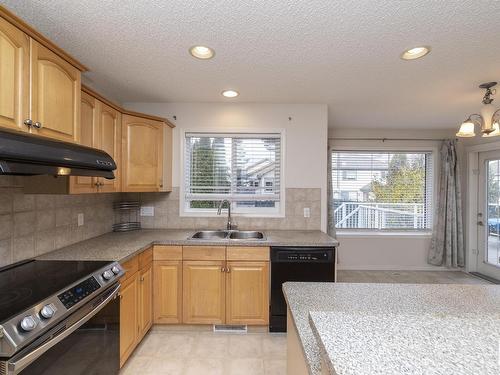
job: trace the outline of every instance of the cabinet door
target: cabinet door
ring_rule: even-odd
[[[180,324],[182,321],[182,261],[154,261],[154,323],[159,324]]]
[[[140,271],[139,288],[139,342],[151,327],[153,322],[153,314],[152,293],[153,273],[152,264],[150,264]]]
[[[81,84],[80,71],[40,44],[31,38],[31,113],[30,117],[34,122],[41,122],[41,129],[31,128],[34,133],[51,138],[75,143],[79,142],[80,106],[80,94]]]
[[[120,299],[120,367],[124,364],[137,345],[139,334],[138,300],[139,298],[139,273],[137,272],[121,284]]]
[[[150,192],[161,191],[163,188],[163,123],[130,115],[122,115],[122,191],[127,192]]]
[[[228,270],[227,277],[226,319],[226,324],[268,325],[269,316],[269,262],[249,262],[229,261],[227,265]]]
[[[183,323],[188,324],[222,324],[225,320],[225,274],[223,271],[224,261],[183,261]]]
[[[121,113],[106,104],[99,102],[99,113],[98,144],[98,148],[108,153],[113,158],[117,165],[117,169],[114,171],[115,179],[111,180],[103,178],[98,178],[99,188],[99,192],[119,192],[121,188],[120,174],[121,154]]]
[[[22,122],[29,117],[29,40],[28,36],[4,19],[0,17],[0,127],[26,131],[29,129]]]
[[[97,140],[98,120],[98,101],[93,97],[84,92],[81,92],[81,118],[80,125],[81,133],[80,144],[90,147],[96,147]],[[80,176],[72,176],[70,179],[70,194],[89,193],[95,193],[98,191],[97,186],[97,179],[92,177]]]

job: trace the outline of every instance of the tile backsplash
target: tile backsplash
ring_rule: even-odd
[[[52,195],[39,195],[23,194],[22,189],[15,184],[15,179],[5,176],[0,176],[0,266],[6,265],[35,256],[111,231],[114,218],[112,202],[121,198],[119,194]],[[84,214],[84,226],[77,226],[77,216],[80,212]]]
[[[0,176],[0,267],[49,252],[74,243],[110,232],[115,219],[112,202],[132,199],[140,201],[142,205],[155,207],[154,217],[141,217],[142,228],[169,229],[185,228],[190,229],[219,229],[225,227],[227,217],[225,213],[220,217],[183,217],[179,215],[179,189],[175,188],[171,193],[139,193],[60,195],[24,194],[15,177]],[[313,188],[288,188],[286,192],[285,218],[249,218],[235,216],[235,221],[241,229],[280,230],[320,230],[321,190]],[[84,226],[78,226],[78,213],[84,214]],[[306,207],[310,208],[310,218],[304,218],[302,212]]]
[[[264,218],[234,217],[236,223],[240,229],[281,230],[319,230],[321,226],[321,188],[287,188],[285,195],[286,205],[284,218]],[[141,217],[142,228],[153,228],[158,229],[162,228],[213,229],[220,229],[225,227],[227,217],[225,211],[221,217],[184,217],[179,215],[179,188],[174,188],[171,193],[157,193],[123,194],[121,198],[139,200],[143,206],[153,206],[155,210],[154,217]],[[310,217],[305,219],[303,213],[305,207],[310,207]]]

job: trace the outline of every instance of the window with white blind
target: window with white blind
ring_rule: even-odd
[[[281,182],[282,161],[281,156],[281,133],[261,134],[189,133],[185,133],[184,162],[184,177],[183,204],[185,213],[212,213],[216,211],[220,202],[225,199],[230,201],[233,212],[243,214],[268,216],[281,214],[282,187]]]
[[[337,228],[341,229],[429,231],[432,227],[433,201],[433,152],[373,151],[333,151],[331,155],[332,175],[333,209],[334,221]]]

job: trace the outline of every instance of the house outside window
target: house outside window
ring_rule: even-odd
[[[428,231],[432,228],[433,198],[434,185],[433,156],[432,151],[415,152],[393,151],[361,151],[334,151],[331,155],[332,175],[333,209],[336,228],[350,230],[399,230]],[[356,179],[345,178],[353,176],[355,171]]]
[[[230,201],[234,213],[251,216],[282,216],[284,207],[281,203],[284,195],[282,189],[281,180],[283,165],[281,148],[282,144],[282,133],[259,134],[245,133],[191,133],[187,132],[184,137],[183,185],[181,195],[181,214],[197,216],[208,216],[215,215],[220,202],[225,199]]]

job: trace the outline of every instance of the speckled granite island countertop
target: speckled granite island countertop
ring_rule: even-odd
[[[123,233],[113,232],[68,246],[40,256],[38,259],[63,260],[106,260],[125,261],[154,244],[165,245],[197,245],[242,246],[337,246],[338,242],[323,232],[319,231],[265,231],[266,240],[262,241],[250,240],[218,240],[214,241],[198,240],[187,240],[195,231],[193,230],[168,230],[154,229],[152,230],[142,230]]]
[[[321,373],[321,352],[334,374],[489,374],[490,367],[498,371],[498,341],[500,337],[500,285],[387,284],[317,283],[301,283],[289,282],[282,286],[299,338],[310,374],[316,375]],[[486,372],[468,371],[457,372],[458,367],[442,368],[435,364],[441,360],[438,356],[422,358],[425,354],[417,352],[418,347],[431,346],[437,350],[444,349],[442,355],[447,356],[446,351],[454,348],[457,339],[474,333],[475,350],[463,349],[463,354],[474,353],[479,366],[485,365],[484,361],[491,359],[491,350],[496,351],[497,361],[484,368]],[[385,360],[379,352],[384,348],[380,341],[375,343],[378,330],[402,334],[393,341],[398,345],[404,341],[404,335],[413,330],[418,330],[419,324],[422,328],[422,334],[416,343],[408,342],[400,348],[409,357],[418,356],[419,362],[408,363],[407,371],[398,370],[386,371],[381,367],[374,367],[365,372],[359,366],[366,361],[370,365],[387,364],[391,361],[390,340],[386,340]],[[478,329],[474,320],[484,323],[485,329]],[[393,353],[395,361],[403,363],[397,352]],[[337,335],[339,327],[352,326],[341,330],[343,335]],[[485,350],[496,339],[495,348]],[[448,335],[460,326],[463,331]],[[430,329],[433,324],[436,329],[433,334]],[[342,358],[335,350],[345,353]],[[335,347],[342,342],[344,347]],[[424,325],[429,336],[424,333]],[[409,331],[405,332],[405,323]],[[448,360],[454,361],[451,355]],[[442,327],[441,333],[437,328]],[[375,351],[376,344],[380,344]]]
[[[379,314],[311,312],[310,317],[311,326],[317,340],[326,373],[338,375],[359,375],[442,374],[465,375],[473,374],[490,375],[500,375],[499,353],[500,337],[500,314],[473,314],[455,315],[439,313],[433,314],[428,313],[416,315],[387,313]]]

